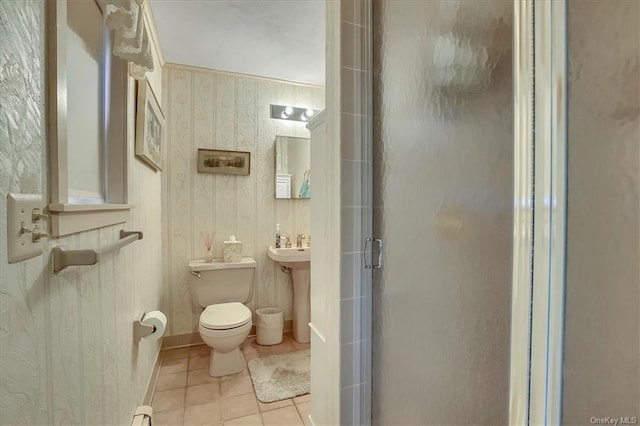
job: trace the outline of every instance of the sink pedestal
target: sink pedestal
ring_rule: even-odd
[[[306,343],[310,342],[310,329],[309,325],[310,319],[310,268],[296,268],[291,269],[293,281],[294,292],[293,309],[293,337],[296,342],[301,343]]]
[[[293,336],[295,341],[299,343],[306,343],[310,342],[310,329],[309,325],[310,319],[310,247],[288,248],[282,248],[268,247],[268,256],[283,267],[288,269],[292,276],[293,286]]]

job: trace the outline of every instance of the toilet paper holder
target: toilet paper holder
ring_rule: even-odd
[[[143,338],[155,332],[156,327],[152,325],[142,323],[143,319],[147,312],[143,312],[138,318],[138,319],[133,322],[133,329],[134,341],[139,342]]]

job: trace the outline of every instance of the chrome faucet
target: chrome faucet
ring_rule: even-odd
[[[304,234],[298,234],[297,237],[296,244],[296,248],[303,248],[303,244],[302,242],[305,238]]]

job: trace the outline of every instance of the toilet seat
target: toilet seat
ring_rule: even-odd
[[[252,318],[251,311],[241,303],[236,302],[217,304],[207,306],[200,316],[200,326],[207,329],[214,330],[226,330],[239,328],[250,322]]]

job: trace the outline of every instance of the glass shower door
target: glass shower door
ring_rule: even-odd
[[[509,398],[509,362],[513,217],[513,166],[514,162],[512,65],[513,2],[496,0],[478,1],[413,1],[377,0],[373,2],[374,88],[374,235],[385,240],[385,268],[375,270],[373,286],[372,423],[389,425],[460,424],[508,424]]]
[[[632,417],[640,417],[640,266],[640,2],[633,0],[587,2],[580,0],[572,0],[567,3],[568,73],[568,154],[567,252],[562,419],[563,424],[590,424],[610,416],[619,422],[632,423]]]

